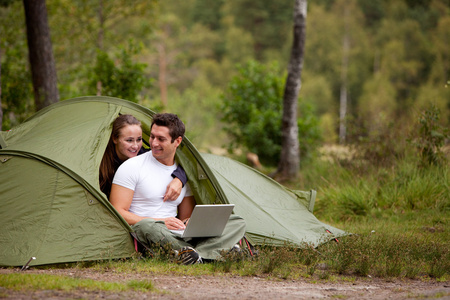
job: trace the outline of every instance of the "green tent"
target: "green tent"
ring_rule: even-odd
[[[110,135],[112,122],[120,114],[132,114],[142,122],[144,140],[148,142],[149,128],[153,111],[129,101],[107,97],[84,97],[62,101],[41,110],[19,126],[0,133],[0,243],[0,266],[23,266],[33,257],[30,265],[34,265],[130,257],[135,251],[130,227],[111,205],[99,188],[98,179],[98,169]],[[252,244],[279,245],[289,242],[300,245],[306,243],[317,246],[334,238],[345,235],[343,231],[323,224],[312,215],[315,192],[290,191],[264,175],[255,170],[228,158],[207,154],[200,154],[186,137],[177,152],[177,159],[186,172],[198,204],[221,203],[235,203],[235,212],[247,221],[247,237]]]

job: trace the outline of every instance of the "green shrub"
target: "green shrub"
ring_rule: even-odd
[[[3,112],[3,120],[1,120],[3,124],[0,124],[0,130],[6,130],[21,123],[34,112],[33,88],[30,80],[31,76],[30,72],[27,68],[27,62],[22,58],[27,55],[19,50],[20,49],[6,47],[6,51],[2,56],[6,58],[1,63],[1,82],[0,91],[1,101],[0,101]]]
[[[418,130],[414,130],[412,135],[408,140],[417,150],[421,159],[422,166],[435,165],[446,165],[447,160],[441,148],[445,143],[446,139],[450,137],[448,128],[443,127],[439,124],[440,114],[440,110],[435,105],[431,105],[430,108],[421,113],[420,117],[418,119]]]
[[[255,61],[250,61],[246,65],[239,67],[239,75],[232,78],[223,97],[223,120],[227,124],[225,129],[232,138],[231,142],[226,145],[230,151],[237,147],[242,146],[246,147],[249,151],[257,154],[262,163],[271,166],[276,166],[280,158],[281,148],[282,106],[283,100],[284,80],[278,73],[278,64],[263,65]],[[300,104],[298,123],[301,155],[305,158],[312,152],[320,138],[318,121],[314,115],[311,106]]]
[[[146,64],[133,62],[132,56],[140,51],[139,47],[130,42],[128,48],[122,48],[116,57],[110,58],[109,54],[100,50],[97,52],[96,63],[92,71],[91,79],[89,83],[90,91],[92,94],[96,94],[98,82],[101,82],[101,94],[104,96],[109,96],[121,98],[138,103],[138,97],[143,88],[149,86],[149,82],[144,72]]]

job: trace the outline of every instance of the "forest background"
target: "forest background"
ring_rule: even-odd
[[[266,148],[264,132],[281,114],[282,93],[292,41],[293,1],[208,1],[202,0],[174,1],[123,1],[76,1],[55,0],[47,2],[48,18],[58,78],[58,86],[61,99],[97,94],[97,81],[103,77],[103,95],[115,96],[134,101],[158,111],[176,112],[186,123],[190,140],[201,150],[206,151],[231,146],[255,152],[264,151],[240,139],[236,113],[226,102],[242,100],[254,109],[245,111],[264,119],[249,129]],[[375,146],[387,138],[405,137],[415,130],[413,126],[421,112],[434,105],[440,112],[439,125],[449,126],[450,108],[449,70],[450,66],[450,6],[448,0],[366,1],[319,0],[308,3],[305,52],[299,103],[300,142],[304,158],[321,144],[365,142]],[[0,8],[1,23],[2,107],[4,114],[2,129],[6,130],[20,123],[34,112],[31,76],[29,68],[23,1],[13,1],[10,5]],[[269,97],[256,91],[250,96],[232,94],[236,82],[257,82],[259,74],[274,78],[269,84],[275,85],[278,104],[271,104]],[[268,165],[276,164],[274,156],[259,153]],[[395,152],[394,145],[376,151]],[[98,12],[102,2],[102,15]]]

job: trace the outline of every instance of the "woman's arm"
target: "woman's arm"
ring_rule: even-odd
[[[174,179],[177,178],[179,179],[182,184],[183,188],[187,181],[187,176],[182,166],[178,165],[177,168],[171,175]]]
[[[177,168],[171,175],[174,179],[171,181],[167,187],[166,192],[163,199],[165,201],[169,200],[172,201],[176,200],[179,196],[181,192],[182,188],[187,182],[187,177],[185,172],[183,168],[182,168],[179,164]]]

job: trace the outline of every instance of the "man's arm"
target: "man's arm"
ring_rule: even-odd
[[[111,192],[110,197],[110,202],[114,207],[121,215],[125,219],[129,225],[133,225],[145,218],[141,217],[133,213],[129,212],[129,209],[133,198],[134,192],[133,190],[124,187],[116,184],[112,184]]]
[[[129,211],[133,197],[135,191],[116,184],[112,184],[110,199],[111,203],[114,207],[121,215],[125,219],[129,225],[133,225],[142,220],[150,217],[142,217],[130,212]],[[181,220],[177,218],[173,217],[167,218],[152,218],[158,221],[163,221],[168,229],[185,229],[185,226]],[[180,205],[182,204],[187,197],[186,196]]]
[[[189,219],[196,204],[194,196],[188,196],[183,199],[183,200],[178,206],[178,217],[181,221],[185,222]]]

